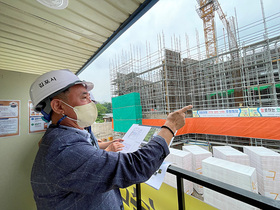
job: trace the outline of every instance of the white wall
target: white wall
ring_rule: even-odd
[[[30,183],[30,177],[32,165],[38,148],[37,144],[44,133],[28,134],[28,100],[30,100],[29,95],[29,88],[32,83],[38,76],[37,75],[13,72],[0,70],[0,100],[20,100],[20,136],[0,137],[0,209],[7,210],[13,210],[17,209],[24,210],[31,210],[36,208]]]

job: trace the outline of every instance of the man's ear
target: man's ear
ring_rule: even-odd
[[[51,107],[53,111],[54,112],[58,114],[62,114],[63,116],[64,112],[64,109],[62,107],[62,102],[58,99],[53,99],[50,104],[51,104]]]

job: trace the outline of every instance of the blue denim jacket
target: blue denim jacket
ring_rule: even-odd
[[[136,183],[145,182],[158,169],[169,152],[168,146],[162,137],[156,136],[145,146],[133,153],[125,153],[107,152],[93,146],[88,139],[88,133],[81,130],[60,125],[59,127],[51,125],[47,130],[44,136],[33,165],[31,176],[31,183],[36,203],[38,210],[45,209],[59,209],[63,210],[70,209],[86,210],[93,209],[103,210],[116,209],[123,209],[122,199],[118,188],[124,188]]]

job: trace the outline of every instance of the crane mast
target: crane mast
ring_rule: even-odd
[[[215,16],[215,9],[214,5],[213,0],[197,0],[198,3],[198,7],[197,12],[201,19],[203,20],[204,34],[206,49],[206,54],[207,58],[212,57],[217,55],[216,37],[215,26],[214,18]]]
[[[229,48],[230,50],[234,49],[238,47],[237,44],[235,32],[234,22],[232,20],[228,20],[221,7],[218,1],[219,0],[197,0],[198,5],[197,12],[199,16],[203,21],[204,33],[206,49],[206,54],[207,58],[218,55],[217,54],[216,34],[215,27],[215,23],[214,19],[215,15],[215,11],[217,11],[218,15],[227,31],[228,37]]]
[[[235,80],[234,87],[234,95],[236,103],[236,106],[242,106],[243,102],[242,100],[243,96],[241,85],[241,72],[239,58],[238,46],[235,31],[235,27],[233,18],[228,20],[221,7],[218,0],[197,0],[198,5],[197,10],[198,15],[203,21],[205,41],[206,51],[206,57],[209,58],[217,55],[217,49],[215,23],[214,19],[215,15],[215,11],[217,11],[218,15],[223,24],[226,29],[228,37],[229,53],[231,58],[230,60],[231,66],[234,70],[231,73],[231,77]]]

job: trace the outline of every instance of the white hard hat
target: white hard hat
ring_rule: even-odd
[[[47,108],[46,112],[50,112],[51,108],[50,107],[50,98],[53,97],[58,94],[70,87],[77,84],[83,84],[87,90],[88,91],[92,90],[93,88],[93,83],[84,81],[82,81],[73,73],[69,70],[68,69],[64,69],[62,70],[56,70],[48,72],[38,77],[35,82],[31,85],[30,90],[30,95],[32,102],[35,111],[39,112],[46,108]]]

